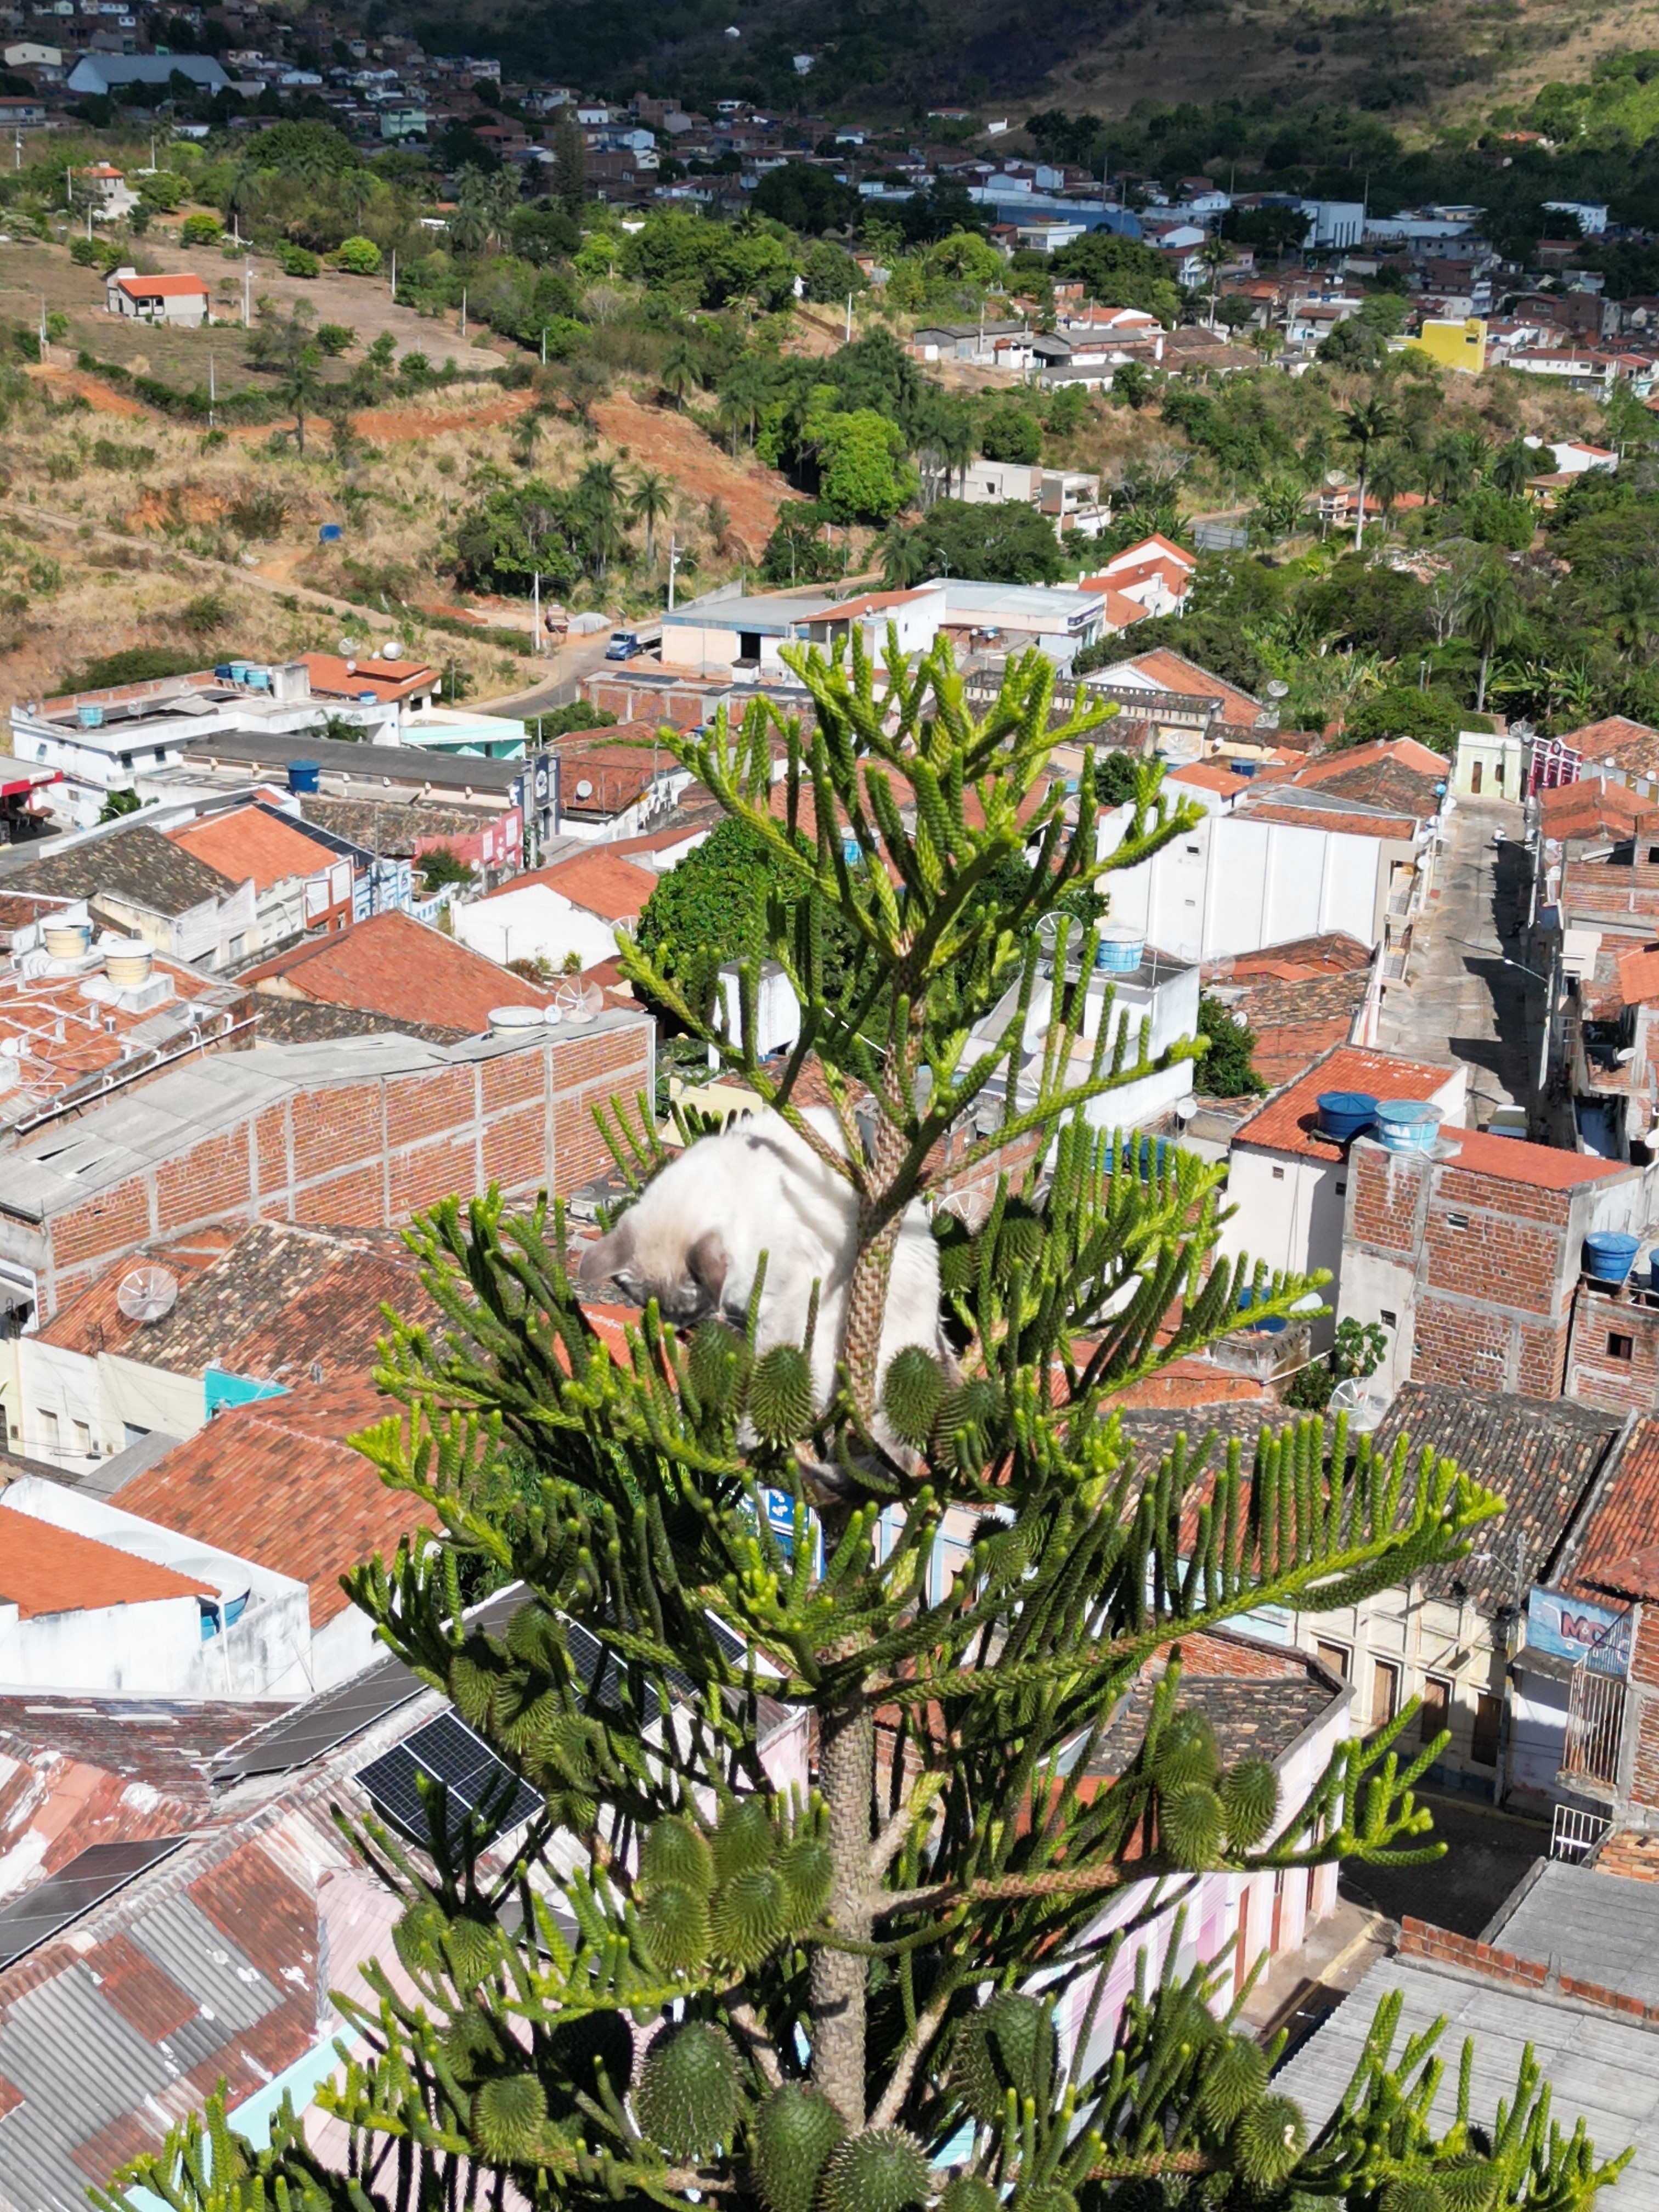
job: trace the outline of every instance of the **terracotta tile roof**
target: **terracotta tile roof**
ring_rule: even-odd
[[[416,1023],[407,1018],[314,1001],[282,997],[268,992],[255,992],[248,1001],[252,1018],[257,1022],[257,1042],[261,1044],[311,1043],[365,1035],[390,1033],[420,1038],[436,1043],[462,1042],[471,1033],[465,1029],[430,1023]]]
[[[1460,1172],[1542,1188],[1571,1189],[1591,1182],[1632,1172],[1628,1164],[1491,1134],[1480,1130],[1460,1127],[1447,1133],[1460,1149],[1455,1164]]]
[[[0,1036],[16,1056],[9,1060],[15,1079],[0,1098],[0,1123],[21,1121],[53,1102],[69,1103],[67,1095],[81,1085],[95,1088],[95,1079],[144,1052],[156,1032],[135,1043],[133,1035],[155,1019],[155,1008],[135,1012],[82,996],[82,976],[27,976],[14,968],[0,968]],[[237,987],[222,985],[185,963],[157,957],[152,972],[172,980],[175,1007],[197,1000],[206,1026],[198,1033],[210,1041],[220,1029],[246,1018],[249,1001]],[[189,1040],[181,1025],[174,1044]]]
[[[15,1605],[23,1620],[185,1597],[215,1597],[216,1592],[162,1565],[15,1510],[0,1524],[0,1602]]]
[[[202,277],[187,274],[119,276],[115,281],[118,289],[134,299],[184,296],[210,296],[210,288]]]
[[[545,1005],[551,994],[406,915],[394,911],[369,918],[337,934],[296,946],[245,972],[240,980],[256,988],[276,986],[284,992],[420,1024],[436,1024],[473,1036],[486,1030],[491,1009],[507,1004]]]
[[[1638,794],[1627,784],[1599,776],[1541,790],[1537,795],[1540,826],[1546,837],[1560,842],[1571,838],[1628,837],[1642,817],[1654,812],[1653,801]]]
[[[501,896],[534,884],[545,886],[585,910],[612,922],[635,922],[661,878],[655,871],[636,866],[605,846],[510,878],[486,896],[486,899]]]
[[[481,817],[471,809],[444,805],[441,801],[414,799],[353,799],[306,794],[299,801],[302,818],[378,855],[414,855],[418,843],[435,836],[464,838],[477,835]]]
[[[235,883],[252,878],[257,893],[263,896],[277,884],[293,878],[307,878],[327,872],[340,855],[307,835],[298,826],[279,820],[262,806],[248,805],[167,832],[170,841]]]
[[[1275,1763],[1287,1753],[1321,1716],[1346,1698],[1346,1688],[1307,1653],[1224,1632],[1182,1639],[1181,1707],[1202,1712],[1211,1723],[1224,1765],[1248,1757],[1261,1757]],[[1087,1771],[1090,1777],[1115,1778],[1138,1753],[1145,1737],[1154,1692],[1169,1663],[1162,1657],[1148,1663],[1114,1717]]]
[[[1164,779],[1164,785],[1186,784],[1215,792],[1225,797],[1234,797],[1251,787],[1253,778],[1240,774],[1220,758],[1193,763],[1169,772]]]
[[[1565,915],[1585,915],[1609,921],[1650,921],[1659,917],[1659,873],[1649,865],[1610,859],[1577,859],[1567,861],[1562,871],[1559,902]]]
[[[1346,1043],[1370,986],[1373,954],[1355,939],[1337,933],[1207,964],[1204,974],[1206,985],[1222,984],[1224,1004],[1256,1035],[1254,1065],[1268,1084],[1278,1085],[1293,1080],[1334,1046]]]
[[[1248,952],[1222,957],[1204,963],[1202,974],[1205,983],[1254,978],[1291,982],[1369,969],[1374,957],[1373,951],[1344,931],[1326,932]]]
[[[1659,771],[1659,730],[1620,714],[1605,717],[1564,734],[1561,743],[1580,752],[1587,766],[1595,767],[1608,763],[1629,774],[1648,775]]]
[[[1335,1050],[1269,1099],[1237,1131],[1235,1143],[1322,1160],[1341,1159],[1345,1148],[1318,1130],[1316,1100],[1322,1092],[1344,1091],[1369,1094],[1376,1097],[1429,1101],[1456,1073],[1452,1066],[1419,1062],[1362,1048],[1344,1046]]]
[[[119,1509],[218,1547],[309,1586],[312,1626],[319,1628],[344,1611],[349,1601],[339,1585],[341,1575],[376,1553],[390,1557],[404,1534],[431,1520],[420,1501],[386,1486],[375,1468],[343,1440],[399,1409],[362,1376],[339,1382],[301,1385],[285,1397],[264,1400],[227,1412],[120,1489],[112,1501]]]
[[[1466,1386],[1410,1382],[1402,1385],[1374,1433],[1377,1448],[1386,1455],[1402,1435],[1410,1440],[1413,1462],[1425,1446],[1506,1498],[1504,1515],[1477,1533],[1470,1556],[1424,1575],[1425,1587],[1443,1594],[1467,1594],[1485,1613],[1525,1597],[1516,1581],[1542,1580],[1620,1432],[1623,1417],[1562,1400],[1536,1400]],[[1517,1567],[1522,1540],[1527,1569]]]
[[[312,692],[316,696],[355,698],[361,693],[372,690],[380,701],[400,701],[434,689],[440,681],[436,670],[419,661],[365,659],[350,662],[338,654],[312,653],[298,656],[308,671]]]
[[[1133,658],[1128,664],[1146,681],[1160,690],[1174,694],[1222,700],[1221,723],[1237,727],[1254,728],[1263,710],[1260,701],[1170,648],[1161,647]]]
[[[293,1384],[319,1363],[329,1376],[372,1368],[386,1325],[380,1308],[387,1304],[412,1322],[436,1318],[412,1257],[395,1231],[333,1231],[264,1220],[239,1229],[233,1224],[148,1248],[142,1258],[172,1272],[180,1286],[173,1309],[156,1323],[137,1324],[121,1313],[117,1294],[137,1260],[124,1260],[60,1310],[40,1331],[37,1341],[92,1356],[115,1352],[147,1366],[195,1376],[211,1363],[239,1375]]]
[[[1100,590],[1103,598],[1103,620],[1113,630],[1122,631],[1150,618],[1151,611],[1144,605],[1111,585],[1091,582],[1079,587],[1085,590]]]
[[[10,891],[43,893],[67,899],[94,899],[102,894],[164,917],[174,918],[206,902],[225,900],[237,889],[237,884],[145,823],[134,820],[116,835],[39,856],[8,874],[7,887]]]
[[[1244,805],[1251,820],[1395,842],[1413,842],[1419,823],[1415,816],[1344,811],[1339,807],[1296,804],[1295,793],[1281,787],[1259,799],[1253,795]]]

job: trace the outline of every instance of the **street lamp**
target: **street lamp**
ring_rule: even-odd
[[[1449,941],[1462,947],[1476,952],[1489,959],[1495,959],[1506,967],[1513,968],[1547,986],[1551,979],[1549,975],[1502,953],[1500,950],[1474,944],[1470,941],[1453,939]]]

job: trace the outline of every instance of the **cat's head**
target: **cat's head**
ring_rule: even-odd
[[[641,1202],[628,1212],[610,1233],[583,1248],[576,1269],[577,1280],[586,1285],[611,1280],[630,1301],[643,1306],[654,1297],[664,1319],[678,1326],[694,1323],[718,1313],[730,1262],[725,1241],[718,1229],[696,1230],[678,1207]]]

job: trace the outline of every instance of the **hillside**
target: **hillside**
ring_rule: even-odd
[[[703,104],[720,96],[746,97],[782,109],[906,118],[932,105],[964,104],[984,111],[1058,105],[1121,117],[1136,103],[1265,98],[1278,105],[1340,99],[1396,120],[1447,121],[1531,95],[1547,79],[1582,77],[1604,53],[1659,43],[1656,0],[1620,0],[1598,9],[1580,0],[1076,0],[1055,8],[1007,0],[465,0],[441,21],[413,15],[412,28],[435,52],[462,52],[484,44],[529,74],[617,92],[646,85]],[[796,54],[814,58],[808,76],[796,74]]]

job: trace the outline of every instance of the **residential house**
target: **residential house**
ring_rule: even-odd
[[[204,279],[188,274],[141,276],[130,266],[114,270],[106,281],[106,308],[111,314],[191,328],[199,327],[210,319],[210,291]]]
[[[250,955],[268,952],[301,938],[343,930],[354,915],[354,870],[351,858],[332,850],[270,806],[256,802],[205,816],[190,825],[167,831],[169,841],[236,884],[252,887],[255,927],[246,949]]]
[[[0,1346],[0,1381],[9,1449],[108,1495],[101,1469],[149,1436],[176,1442],[193,1437],[227,1407],[283,1393],[299,1382],[373,1371],[388,1305],[412,1320],[430,1317],[412,1259],[393,1231],[315,1229],[276,1220],[229,1220],[150,1243],[118,1261],[32,1332]]]
[[[246,970],[242,979],[259,996],[307,1001],[437,1027],[459,1036],[479,1036],[501,1030],[509,1013],[519,1024],[541,1024],[552,1004],[547,991],[483,956],[459,933],[453,937],[397,911],[367,920],[343,933],[307,939]]]
[[[605,844],[514,879],[496,891],[455,910],[454,925],[458,940],[505,966],[516,960],[542,964],[556,972],[573,964],[584,970],[615,958],[618,930],[632,931],[660,878],[657,872]]]
[[[1258,1075],[1273,1089],[1293,1080],[1330,1048],[1341,1044],[1375,1045],[1382,967],[1376,950],[1339,931],[1210,961],[1202,967],[1203,989],[1252,1032],[1255,1040],[1251,1060]],[[1209,763],[1183,773],[1183,776],[1209,772]]]
[[[1334,1310],[1341,1298],[1352,1137],[1348,1115],[1325,1113],[1320,1099],[1332,1095],[1424,1103],[1437,1109],[1443,1126],[1460,1127],[1468,1111],[1468,1070],[1461,1065],[1433,1064],[1340,1043],[1300,1070],[1239,1126],[1230,1150],[1227,1188],[1230,1217],[1221,1228],[1221,1251],[1266,1264],[1273,1272],[1299,1274],[1323,1272],[1332,1279],[1325,1296]],[[1326,1350],[1334,1332],[1334,1318],[1314,1322],[1315,1349]]]
[[[440,704],[441,673],[424,662],[367,653],[361,658],[310,652],[297,657],[307,673],[312,697],[391,709],[390,724],[394,731],[410,718]]]
[[[216,1055],[166,1071],[136,1093],[88,1109],[68,1142],[53,1132],[27,1139],[6,1157],[0,1261],[44,1319],[118,1261],[161,1237],[228,1220],[264,1218],[353,1227],[397,1226],[442,1195],[481,1194],[495,1182],[513,1199],[567,1190],[590,1180],[610,1159],[592,1119],[592,1105],[654,1085],[654,1024],[637,1012],[612,1009],[553,1029],[543,1022],[447,1046],[390,1034]]]
[[[9,870],[0,867],[0,890],[12,896],[82,902],[93,920],[127,938],[137,938],[169,961],[198,963],[211,968],[234,967],[258,947],[256,903],[252,879],[236,883],[139,817],[118,822],[82,836],[56,842],[51,849],[34,854],[20,848]]]
[[[1195,558],[1157,532],[1109,557],[1091,574],[1079,576],[1079,589],[1114,592],[1139,605],[1147,617],[1181,613],[1197,565]]]
[[[1429,1152],[1404,1152],[1361,1135],[1349,1146],[1339,1316],[1383,1327],[1389,1348],[1376,1387],[1384,1393],[1408,1377],[1547,1398],[1562,1394],[1584,1238],[1594,1231],[1639,1232],[1653,1211],[1643,1170],[1621,1163],[1460,1127]]]

